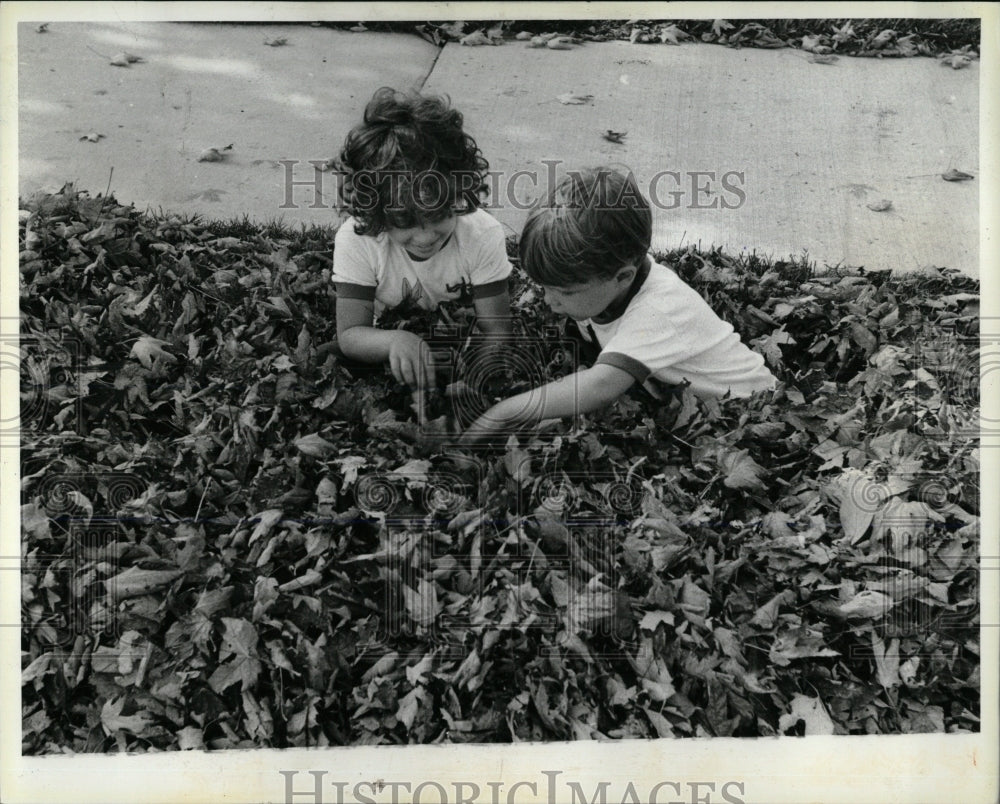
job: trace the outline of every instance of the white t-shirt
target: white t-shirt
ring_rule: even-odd
[[[441,250],[425,260],[416,260],[384,233],[375,237],[355,234],[353,218],[348,218],[336,232],[333,259],[333,279],[339,296],[375,301],[376,314],[387,308],[394,308],[409,297],[424,309],[434,309],[439,303],[459,297],[463,288],[469,288],[474,298],[486,298],[504,291],[512,267],[507,257],[504,232],[501,224],[482,209],[457,217],[455,230]]]
[[[686,284],[668,267],[650,261],[649,272],[620,315],[612,321],[602,324],[587,320],[578,323],[584,338],[596,337],[601,350],[596,362],[612,365],[626,371],[657,396],[657,388],[647,380],[654,378],[670,385],[678,385],[689,381],[692,392],[703,397],[723,396],[728,390],[734,397],[748,396],[756,391],[773,388],[776,380],[764,363],[763,357],[746,346],[728,323],[719,318],[697,291]]]

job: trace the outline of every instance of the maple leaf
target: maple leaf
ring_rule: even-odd
[[[780,345],[792,345],[796,343],[795,339],[787,332],[783,324],[779,329],[773,331],[767,335],[754,339],[750,343],[759,352],[764,355],[770,365],[777,367],[783,366],[783,358]]]
[[[727,487],[737,489],[765,489],[761,477],[764,470],[750,455],[746,449],[733,451],[722,451],[718,458],[719,467],[725,475],[723,482]]]
[[[712,32],[717,37],[721,36],[724,31],[734,28],[733,24],[723,19],[715,19],[712,24]]]
[[[145,335],[140,337],[132,347],[129,357],[135,357],[146,369],[152,369],[154,361],[163,360],[169,362],[176,362],[177,358],[163,347],[170,346],[169,342],[160,340],[151,336]]]
[[[670,24],[661,29],[659,36],[662,43],[677,45],[680,44],[679,40],[691,38],[689,34],[682,30],[675,24]]]
[[[143,736],[153,722],[153,716],[146,712],[139,711],[132,715],[125,716],[121,714],[126,702],[126,695],[114,699],[110,699],[105,702],[101,710],[101,724],[106,734],[112,735],[121,730],[127,731],[139,737]]]
[[[855,36],[851,19],[847,20],[841,28],[834,27],[833,39],[838,43],[842,44]]]
[[[258,658],[257,648],[258,634],[252,623],[243,619],[222,617],[221,621],[224,627],[219,656],[221,662],[232,656],[231,661],[220,664],[212,674],[208,682],[212,689],[221,694],[229,687],[237,682],[241,682],[241,689],[245,690],[252,686],[256,681],[261,669],[261,663]]]

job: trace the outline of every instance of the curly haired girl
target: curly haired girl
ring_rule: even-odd
[[[335,238],[333,278],[337,293],[336,310],[338,347],[347,358],[370,363],[388,362],[395,380],[416,387],[434,384],[434,366],[428,345],[413,332],[374,328],[376,314],[409,301],[427,310],[470,291],[480,331],[498,341],[510,333],[510,304],[507,282],[511,270],[501,224],[479,207],[488,164],[472,137],[463,131],[463,116],[444,99],[382,88],[377,91],[365,109],[363,121],[348,133],[337,162],[341,200],[351,217],[339,228]]]

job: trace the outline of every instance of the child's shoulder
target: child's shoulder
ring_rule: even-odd
[[[645,280],[624,314],[642,315],[666,312],[672,314],[700,307],[699,302],[703,302],[701,296],[670,267],[650,259],[650,269]]]
[[[474,235],[480,235],[489,232],[498,230],[502,232],[504,226],[486,210],[480,208],[469,213],[458,216],[457,221],[456,229],[465,231]]]

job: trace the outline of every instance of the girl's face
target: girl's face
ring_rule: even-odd
[[[420,260],[426,260],[438,252],[455,230],[457,223],[457,218],[453,215],[438,222],[407,228],[387,228],[386,233],[390,240],[404,248],[411,256]]]

